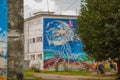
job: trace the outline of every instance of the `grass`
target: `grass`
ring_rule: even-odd
[[[53,71],[40,71],[40,73],[49,74],[53,74],[66,75],[89,75],[93,72],[87,71],[57,71],[59,72]],[[24,70],[25,77],[26,76],[33,76],[34,71],[32,70]]]
[[[35,72],[32,70],[24,70],[24,76],[27,76],[34,77],[33,73]]]
[[[84,71],[66,71],[68,72],[64,71],[57,71],[59,72],[53,71],[41,71],[40,73],[50,74],[54,74],[65,75],[86,75],[86,76],[90,74],[92,72]],[[26,77],[30,77],[27,79],[27,78],[23,80],[46,80],[47,79],[38,78],[34,76],[34,71],[32,70],[24,70],[24,76]]]
[[[53,74],[66,75],[75,75],[73,76],[77,75],[75,76],[79,75],[88,76],[95,77],[99,77],[97,78],[92,78],[82,79],[83,80],[113,80],[113,79],[115,75],[113,74],[114,75],[110,74],[112,75],[104,74],[105,75],[97,74],[93,74],[93,72],[87,71],[57,71],[59,72],[53,71],[40,71],[40,73],[49,74]],[[24,75],[27,77],[31,77],[35,79],[24,79],[27,80],[47,80],[45,79],[39,78],[34,76],[34,71],[32,70],[24,70]],[[104,77],[108,77],[108,79],[100,79]],[[81,80],[81,79],[80,79],[80,80]]]
[[[47,80],[45,79],[39,78],[34,76],[34,71],[32,70],[24,70],[24,74],[25,78],[24,80]],[[27,77],[27,78],[26,79],[26,77]]]

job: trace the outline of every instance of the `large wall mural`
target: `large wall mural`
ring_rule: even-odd
[[[84,68],[86,65],[87,64],[83,62],[87,60],[86,53],[82,50],[83,44],[78,36],[76,32],[76,19],[62,19],[56,18],[58,19],[54,18],[44,18],[44,24],[43,22],[44,30],[44,69],[47,70],[61,70],[70,69],[77,70],[81,68]]]
[[[6,80],[7,72],[7,0],[0,0],[0,80]]]

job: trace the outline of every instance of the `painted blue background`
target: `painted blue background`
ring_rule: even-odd
[[[48,26],[48,24],[57,20],[65,22],[66,22],[68,25],[70,20],[71,20],[73,27],[72,25],[72,30],[73,30],[75,34],[76,32],[76,27],[77,27],[76,23],[76,19],[66,19],[52,18],[44,18],[43,22],[44,20],[43,24],[44,28],[44,35],[43,33],[44,39],[44,51],[46,51],[47,49],[47,51],[51,50],[52,51],[58,51],[62,45],[54,46],[56,45],[49,45],[47,40],[46,31],[53,27],[57,27],[55,26],[60,23],[55,23],[57,24],[56,25],[50,24],[51,27],[48,28],[47,24]],[[78,54],[85,55],[86,53],[82,50],[83,44],[80,40],[76,38],[77,39],[75,39],[72,41],[70,41],[68,42],[71,47],[71,50],[73,54]],[[44,58],[45,60],[47,56],[52,56],[54,55],[50,54],[46,56],[44,56]],[[79,55],[78,58],[80,58]],[[64,52],[66,52],[65,50]]]
[[[7,0],[0,0],[0,26],[2,29],[1,28],[0,33],[3,33],[3,31],[7,31],[7,24],[8,26],[7,21]]]

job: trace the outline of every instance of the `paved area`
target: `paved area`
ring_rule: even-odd
[[[26,77],[25,75],[24,79],[31,79],[29,80],[34,79],[36,78],[31,77]]]
[[[78,76],[70,75],[66,75],[52,74],[48,74],[38,73],[33,74],[37,77],[40,77],[44,79],[51,80],[81,80],[90,78],[95,79],[106,79],[115,80],[113,79],[109,76],[110,77],[102,77],[98,76],[100,77],[96,76],[86,76],[78,75],[80,76],[76,75]]]

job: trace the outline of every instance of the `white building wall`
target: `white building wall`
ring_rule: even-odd
[[[32,19],[30,20],[25,22],[25,26],[24,30],[25,42],[24,40],[25,44],[24,50],[25,54],[25,60],[29,60],[30,62],[30,67],[35,66],[39,67],[38,66],[38,64],[40,68],[43,69],[43,30],[42,21],[41,17],[39,18]]]
[[[24,33],[25,37],[25,42],[24,40],[25,44],[24,50],[25,54],[25,60],[29,60],[30,62],[30,66],[31,68],[34,64],[35,67],[35,65],[37,66],[41,66],[39,67],[43,70],[44,63],[44,59],[43,44],[43,40],[44,42],[43,38],[44,40],[43,36],[44,38],[43,33],[44,29],[43,31],[44,28],[42,27],[44,26],[43,21],[44,18],[53,18],[58,19],[56,18],[61,19],[65,18],[72,19],[73,19],[73,17],[69,17],[65,16],[67,17],[63,16],[65,17],[50,16],[41,16],[43,17],[36,18],[30,19],[32,20],[28,20],[25,22],[25,26],[24,31],[25,29]],[[38,42],[37,39],[38,37],[42,37],[42,41]],[[33,42],[33,39],[35,39],[35,42]]]
[[[27,27],[28,25],[26,21],[24,24],[24,60],[27,60],[27,52],[28,54],[27,47],[28,49],[27,40]]]

